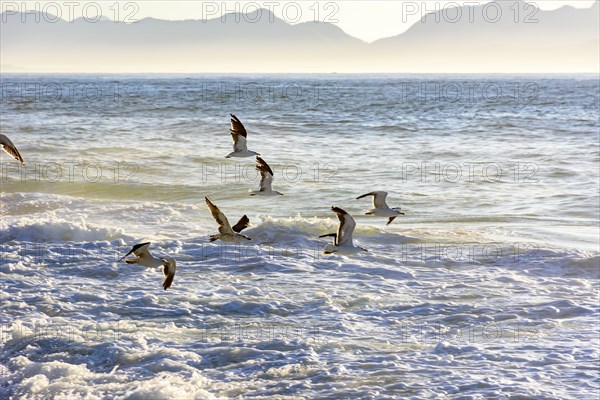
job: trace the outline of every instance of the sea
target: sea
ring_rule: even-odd
[[[287,75],[63,75],[1,74],[0,128],[24,156],[25,166],[1,152],[0,285],[0,399],[400,399],[597,399],[600,389],[600,247],[600,82],[597,75],[349,75],[332,73]],[[232,149],[229,116],[234,113],[246,126],[248,148],[261,154],[274,172],[273,188],[285,196],[249,196],[261,181],[253,158],[224,158]],[[353,256],[323,255],[323,248],[331,239],[318,236],[336,231],[339,222],[330,207],[341,207],[355,218],[354,244],[369,250]],[[175,258],[178,267],[172,288],[162,290],[163,271],[118,261],[137,243],[149,241],[152,255]],[[249,242],[239,244],[208,241],[218,228],[204,202],[208,195],[234,224],[243,214],[250,218]],[[387,218],[366,215],[371,199],[356,197],[374,191],[388,191],[387,203],[405,213],[386,226]]]

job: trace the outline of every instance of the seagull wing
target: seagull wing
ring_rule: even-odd
[[[246,130],[244,126],[241,122],[234,114],[230,114],[231,116],[231,127],[230,129],[233,141],[234,151],[238,152],[247,150],[247,134]]]
[[[386,200],[388,193],[384,191],[376,191],[378,192],[374,192],[373,203],[373,207],[376,208],[388,208],[388,205],[386,204]]]
[[[126,258],[128,256],[133,253],[135,256],[140,257],[150,257],[150,254],[148,248],[151,243],[152,242],[144,242],[146,243],[142,243],[134,245],[130,251],[123,257],[119,260],[119,262]]]
[[[372,202],[373,206],[373,208],[388,208],[388,207],[386,203],[386,198],[388,194],[387,192],[383,191],[377,191],[373,192],[367,193],[356,198],[359,199],[369,196],[373,196]]]
[[[165,263],[163,265],[163,274],[165,278],[163,282],[163,286],[164,290],[167,290],[171,286],[174,279],[175,274],[176,270],[176,264],[174,260],[172,259],[164,259]]]
[[[205,197],[206,203],[213,217],[219,226],[218,229],[221,234],[232,234],[233,230],[231,227],[227,218],[211,200],[207,197]]]
[[[256,168],[261,174],[260,191],[272,191],[273,172],[268,164],[261,157],[257,156],[256,159],[257,161]]]
[[[240,220],[232,227],[233,231],[239,233],[243,230],[247,228],[249,225],[249,219],[245,214],[244,216],[240,218]]]
[[[356,224],[352,216],[342,209],[338,207],[333,206],[332,209],[336,214],[340,222],[337,232],[336,239],[336,246],[341,246],[347,243],[352,246],[352,237]]]
[[[10,155],[17,160],[22,164],[24,164],[24,161],[22,157],[16,147],[8,137],[2,134],[0,134],[0,144],[4,150],[5,151]]]

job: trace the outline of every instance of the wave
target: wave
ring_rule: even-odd
[[[2,224],[3,232],[1,236],[1,243],[13,242],[14,241],[22,242],[45,243],[68,242],[86,242],[109,241],[119,239],[130,241],[134,238],[125,234],[122,228],[111,228],[96,226],[87,222],[82,218],[77,221],[57,219],[38,221],[29,221],[25,220],[9,225]]]

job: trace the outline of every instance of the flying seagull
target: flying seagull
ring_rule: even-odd
[[[130,251],[123,257],[119,261],[119,262],[125,259],[126,264],[136,264],[152,268],[163,267],[163,274],[165,278],[162,285],[165,291],[172,285],[176,270],[176,263],[174,259],[170,257],[161,258],[157,258],[151,255],[148,249],[150,242],[143,243],[134,245]],[[132,252],[135,258],[126,259]]]
[[[388,217],[388,221],[386,225],[389,225],[397,216],[401,215],[405,215],[405,213],[401,211],[401,208],[390,208],[385,201],[388,193],[384,191],[375,191],[356,197],[359,199],[369,196],[373,196],[372,202],[373,208],[367,211],[365,215],[373,215],[383,217]]]
[[[227,155],[226,158],[237,157],[249,157],[260,154],[253,151],[247,150],[247,131],[242,123],[234,114],[230,114],[231,118],[231,127],[230,129],[233,141],[233,149],[234,151]]]
[[[327,244],[324,249],[324,254],[329,254],[336,253],[342,255],[351,255],[362,251],[367,252],[369,250],[357,246],[353,246],[352,237],[356,224],[352,216],[342,209],[338,207],[332,206],[331,210],[335,212],[340,222],[337,232],[320,236],[320,238],[327,237],[334,237],[333,244]]]
[[[0,134],[0,146],[10,155],[18,161],[23,165],[24,165],[24,161],[22,157],[16,147],[8,137],[3,134]]]
[[[210,237],[210,242],[220,240],[226,242],[241,242],[247,240],[251,240],[250,238],[240,233],[238,233],[249,226],[249,219],[245,214],[232,229],[227,218],[211,200],[207,197],[205,197],[206,203],[213,217],[219,226],[218,229],[220,234],[212,235]]]
[[[273,172],[269,166],[264,159],[263,160],[260,156],[256,156],[256,169],[260,172],[261,176],[260,186],[259,190],[254,191],[250,190],[250,195],[253,196],[257,195],[260,196],[276,196],[280,195],[283,196],[283,194],[277,191],[272,191]]]

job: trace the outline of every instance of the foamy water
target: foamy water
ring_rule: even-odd
[[[599,220],[599,80],[587,77],[291,76],[48,76],[3,75],[1,126],[28,163],[22,168],[2,153],[0,368],[0,398],[67,399],[353,398],[575,398],[595,398],[600,389],[598,336]],[[248,128],[249,149],[259,151],[275,172],[274,189],[286,194],[281,198],[256,198],[247,193],[259,185],[252,159],[225,160],[231,149],[228,121],[232,111]],[[331,205],[344,208],[356,217],[355,242],[370,252],[352,257],[323,256],[324,235],[338,226]],[[152,241],[151,252],[176,257],[179,266],[172,289],[162,291],[162,272],[116,262],[139,241]],[[216,228],[202,197],[209,195],[234,222],[245,213],[251,218],[250,245],[208,243]],[[389,191],[388,203],[406,212],[387,227],[384,219],[362,215],[371,202],[354,198],[373,189]]]

